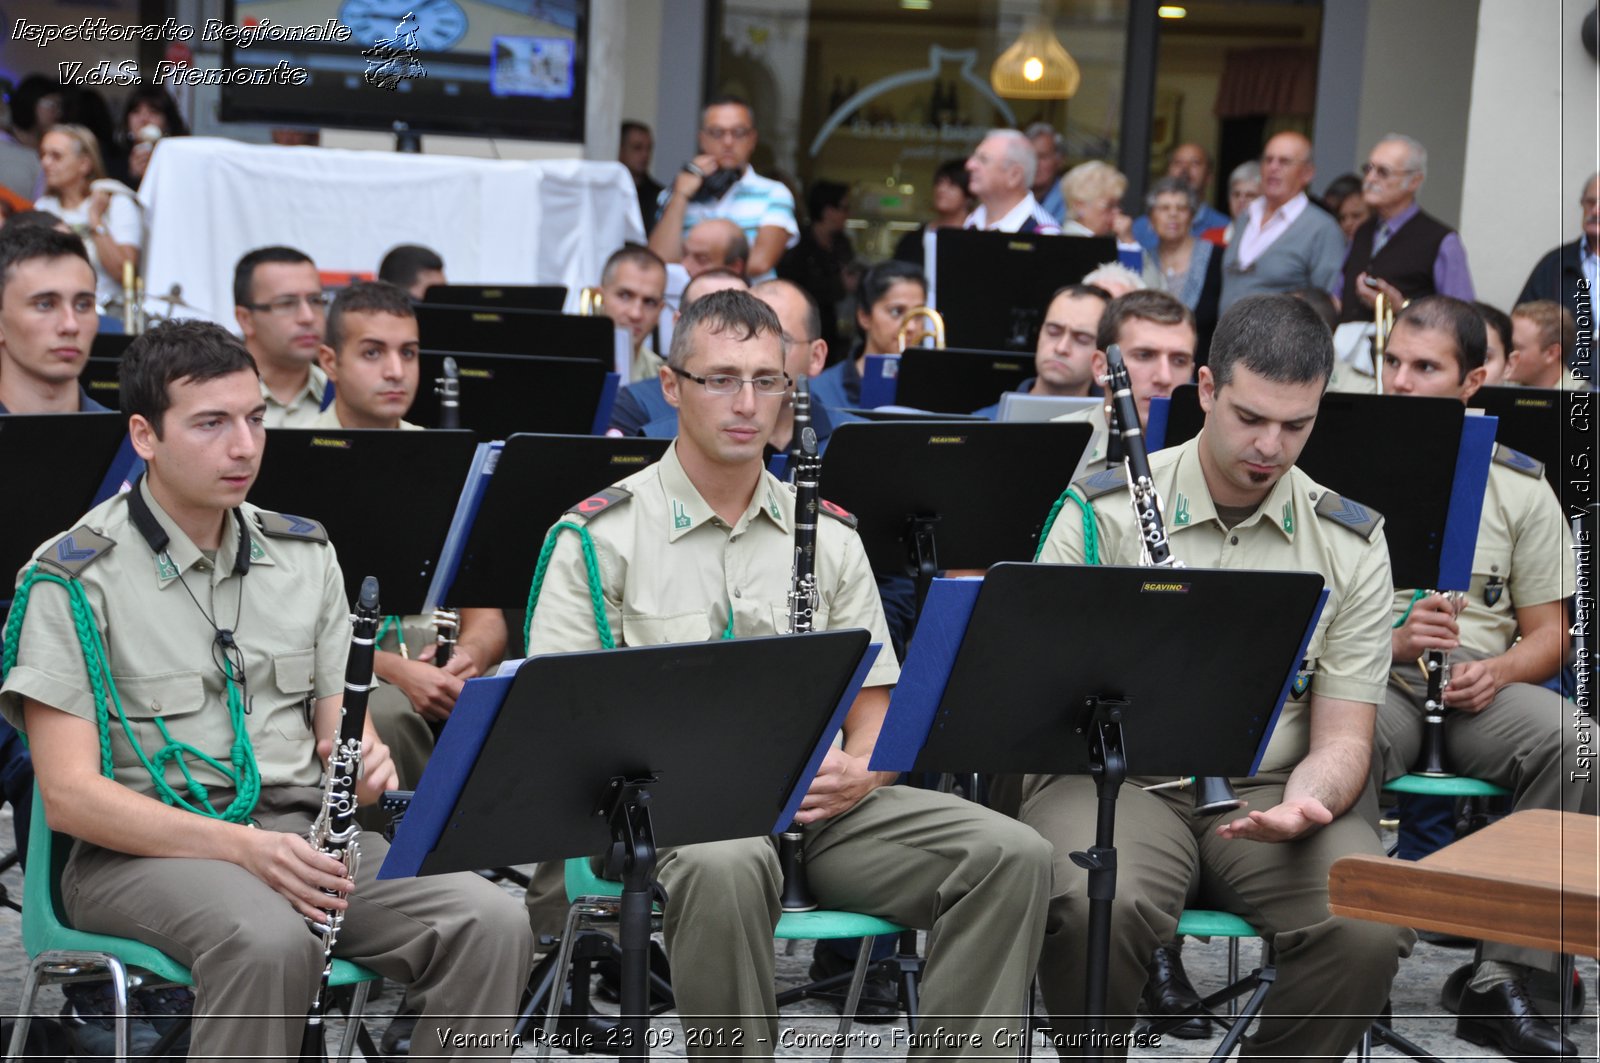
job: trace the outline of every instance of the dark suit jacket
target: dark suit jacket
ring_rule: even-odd
[[[1539,300],[1556,301],[1568,309],[1577,319],[1587,316],[1592,323],[1594,307],[1592,299],[1586,299],[1580,291],[1580,282],[1583,278],[1581,263],[1582,253],[1581,238],[1553,250],[1543,257],[1534,268],[1517,300],[1518,304]]]

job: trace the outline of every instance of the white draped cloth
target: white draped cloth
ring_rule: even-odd
[[[420,243],[440,253],[451,283],[564,284],[569,288],[567,311],[575,311],[580,287],[598,284],[605,258],[627,241],[645,241],[634,183],[620,163],[572,160],[516,161],[335,149],[249,145],[221,138],[181,137],[161,141],[139,193],[147,211],[148,239],[145,291],[154,298],[181,284],[182,299],[198,308],[176,315],[206,317],[236,330],[231,284],[235,263],[247,251],[267,245],[286,245],[308,253],[324,274],[375,275],[383,253],[399,243]]]

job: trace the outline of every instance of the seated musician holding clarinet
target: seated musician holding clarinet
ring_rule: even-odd
[[[352,628],[339,563],[319,524],[258,509],[245,502],[263,454],[265,406],[253,361],[242,344],[217,325],[189,322],[157,326],[134,341],[123,358],[119,380],[132,443],[149,470],[134,487],[91,510],[78,526],[43,546],[20,576],[8,626],[0,712],[29,735],[41,795],[51,827],[77,839],[60,884],[66,917],[79,929],[139,939],[191,968],[197,991],[190,1059],[298,1059],[323,967],[323,939],[307,925],[344,912],[335,952],[403,984],[424,1015],[417,1034],[439,1054],[506,1054],[503,1032],[531,966],[532,938],[514,900],[475,874],[377,882],[387,843],[378,835],[360,834],[363,857],[352,881],[340,859],[312,847],[305,835],[324,803],[323,760],[339,725]],[[368,721],[356,797],[369,802],[395,781],[387,750]]]
[[[1101,564],[1182,563],[1224,568],[1264,568],[1321,572],[1330,594],[1290,700],[1284,706],[1257,777],[1232,780],[1250,811],[1195,814],[1192,796],[1172,789],[1146,790],[1162,780],[1129,778],[1119,793],[1116,895],[1111,920],[1107,1030],[1128,1031],[1154,948],[1171,939],[1194,882],[1204,903],[1243,916],[1276,945],[1278,974],[1256,1032],[1243,1043],[1243,1059],[1344,1058],[1382,1009],[1411,931],[1328,915],[1327,878],[1331,862],[1350,853],[1383,853],[1376,830],[1352,809],[1369,788],[1373,721],[1389,662],[1390,565],[1380,516],[1311,481],[1294,466],[1314,424],[1334,360],[1330,333],[1311,308],[1285,295],[1243,298],[1221,318],[1198,383],[1206,421],[1199,437],[1151,456],[1147,462],[1160,504],[1136,521],[1125,470],[1102,471],[1072,485],[1089,512],[1066,505],[1046,535],[1040,561],[1085,564],[1091,528]],[[1094,844],[1096,788],[1090,776],[1027,776],[1019,816],[1055,845],[1054,892],[1039,970],[1041,989],[1059,1035],[1083,1031],[1088,878],[1067,857]],[[1145,461],[1141,436],[1123,432],[1129,460]],[[1160,542],[1162,556],[1145,559],[1140,544]]]
[[[1540,461],[1497,444],[1490,469],[1474,557],[1471,586],[1458,604],[1443,594],[1398,590],[1394,604],[1393,659],[1386,697],[1379,705],[1376,745],[1387,779],[1415,771],[1480,778],[1511,789],[1514,809],[1549,809],[1596,814],[1594,782],[1570,773],[1562,755],[1568,715],[1576,708],[1542,683],[1559,673],[1569,647],[1565,603],[1576,589],[1572,539]],[[1473,305],[1437,294],[1409,303],[1397,317],[1384,355],[1384,393],[1469,399],[1483,383],[1487,331]],[[1537,1011],[1523,983],[1531,968],[1559,971],[1555,954],[1487,942],[1460,999],[1456,1036],[1514,1057],[1577,1052]],[[1443,714],[1426,713],[1425,702],[1442,694]],[[1437,675],[1432,692],[1425,670],[1431,657]],[[1412,803],[1402,806],[1402,833],[1412,813]]]
[[[717,291],[684,310],[661,378],[666,396],[679,410],[679,436],[659,462],[574,507],[550,533],[547,568],[530,609],[530,654],[777,634],[785,630],[797,551],[796,493],[765,471],[762,454],[793,382],[784,371],[783,331],[773,309],[745,291]],[[990,810],[948,795],[892,785],[894,776],[866,769],[899,671],[868,560],[849,515],[823,504],[814,527],[815,629],[866,627],[884,647],[843,725],[843,744],[828,753],[801,806],[805,874],[820,905],[873,914],[931,932],[918,1029],[947,1034],[912,1055],[997,1055],[996,1028],[1020,1028],[1049,893],[1050,849],[1033,831]],[[683,1023],[716,1031],[704,1055],[771,1058],[779,1031],[775,1015],[773,930],[779,915],[781,872],[772,840],[755,838],[663,849],[657,877],[668,893],[664,931]],[[762,691],[751,690],[752,726],[759,726]],[[802,676],[774,676],[773,683],[805,682]]]

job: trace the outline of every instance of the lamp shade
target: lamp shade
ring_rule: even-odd
[[[990,77],[992,87],[1001,97],[1030,99],[1067,99],[1074,95],[1080,85],[1081,75],[1078,64],[1066,50],[1043,19],[1032,20],[1016,41],[994,61]]]

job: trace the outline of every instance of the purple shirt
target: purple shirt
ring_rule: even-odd
[[[1475,300],[1475,290],[1472,282],[1464,248],[1457,232],[1451,231],[1444,237],[1439,246],[1433,266],[1435,292],[1469,302]],[[1420,206],[1415,202],[1388,222],[1380,221],[1374,237],[1386,227],[1390,238],[1420,211]],[[1337,299],[1343,296],[1343,268],[1337,287],[1330,293]],[[1344,260],[1348,263],[1349,247]]]

